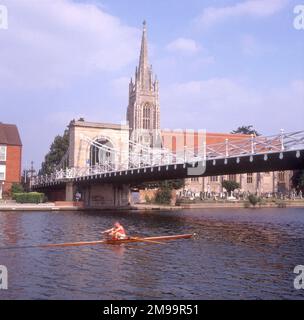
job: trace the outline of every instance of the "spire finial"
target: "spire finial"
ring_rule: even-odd
[[[146,31],[147,24],[145,19],[143,22],[143,32],[147,32]]]
[[[140,73],[144,73],[148,68],[149,65],[148,60],[148,46],[147,42],[146,25],[146,21],[143,21],[143,29],[141,47],[140,57],[139,66],[139,71]]]

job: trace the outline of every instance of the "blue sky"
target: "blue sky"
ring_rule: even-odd
[[[62,132],[71,119],[83,116],[86,120],[117,123],[124,120],[128,101],[128,83],[138,61],[142,21],[147,19],[150,61],[160,81],[161,121],[163,128],[204,129],[215,132],[228,132],[243,124],[251,124],[264,134],[273,134],[283,128],[287,131],[303,129],[304,109],[304,30],[296,30],[293,26],[294,15],[293,8],[304,1],[300,0],[156,0],[152,1],[144,0],[42,0],[0,0],[0,4],[6,5],[9,13],[9,26],[7,30],[0,30],[0,121],[18,124],[24,145],[23,163],[26,168],[32,159],[38,168],[55,135]]]

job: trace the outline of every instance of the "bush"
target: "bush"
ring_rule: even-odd
[[[23,193],[24,191],[24,189],[22,185],[18,183],[13,183],[11,188],[11,192],[12,194],[19,193]]]
[[[226,189],[228,193],[231,193],[236,189],[240,188],[240,184],[235,181],[224,180],[222,183],[222,187]]]
[[[253,206],[257,206],[255,205],[260,202],[260,199],[256,196],[252,194],[251,193],[248,197],[248,199],[251,205],[252,204]]]
[[[170,204],[171,202],[172,197],[172,193],[171,189],[167,188],[162,188],[158,190],[155,197],[155,202],[159,204]]]
[[[148,195],[145,195],[145,201],[148,205],[149,204],[152,202]]]
[[[17,203],[36,203],[36,204],[44,202],[45,198],[45,195],[42,193],[35,192],[31,192],[29,193],[17,193],[13,194],[13,199],[16,200]]]

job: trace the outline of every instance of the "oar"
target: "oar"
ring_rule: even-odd
[[[64,243],[50,244],[43,244],[24,246],[16,246],[4,247],[0,247],[0,250],[19,249],[38,248],[45,248],[64,247],[79,246],[94,245],[101,244],[105,244],[107,243],[103,240],[97,240],[99,241],[83,242]]]
[[[8,250],[21,249],[36,248],[40,246],[34,245],[30,245],[28,246],[14,246],[4,247],[0,247],[0,250]]]
[[[48,248],[65,247],[82,246],[86,246],[102,244],[107,244],[107,240],[100,240],[96,241],[92,241],[67,243],[47,244],[30,245],[26,246],[16,246],[4,247],[0,247],[0,250],[10,250],[19,249],[38,248]],[[131,237],[128,239],[157,244],[164,244],[161,242],[159,242],[151,240],[145,240],[144,238],[136,237]]]
[[[93,241],[79,242],[67,243],[49,244],[45,244],[39,245],[39,247],[44,248],[61,247],[81,246],[94,245],[101,244],[105,244],[107,243],[103,240],[99,240],[97,241]]]

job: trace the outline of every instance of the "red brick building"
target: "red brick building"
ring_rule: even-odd
[[[19,133],[16,125],[0,123],[0,199],[5,198],[9,196],[9,192],[13,183],[20,183],[21,179],[21,165],[22,149],[22,145]]]

